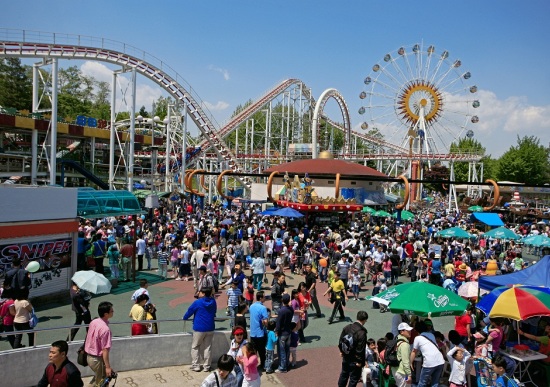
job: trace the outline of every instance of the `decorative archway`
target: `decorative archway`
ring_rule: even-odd
[[[346,131],[344,153],[349,153],[349,146],[351,142],[351,127],[348,108],[343,97],[339,92],[339,91],[333,88],[329,88],[322,93],[315,106],[312,124],[312,143],[313,147],[312,152],[312,158],[314,159],[318,158],[318,148],[317,150],[319,123],[319,119],[322,115],[324,106],[329,98],[334,98],[338,104],[342,113],[344,127]]]

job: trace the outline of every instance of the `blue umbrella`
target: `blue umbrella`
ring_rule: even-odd
[[[234,223],[232,219],[228,218],[226,219],[225,219],[222,221],[221,222],[222,225],[232,225]]]
[[[303,214],[298,211],[288,207],[284,207],[284,208],[279,209],[271,213],[271,215],[276,216],[288,217],[295,218],[299,218],[304,216]]]

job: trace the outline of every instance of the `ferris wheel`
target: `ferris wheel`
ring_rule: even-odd
[[[362,104],[358,112],[363,118],[362,129],[367,130],[376,129],[384,136],[384,140],[408,149],[410,155],[447,154],[453,142],[458,143],[458,138],[465,136],[472,138],[475,132],[467,127],[480,121],[474,110],[480,106],[480,101],[476,98],[477,86],[470,83],[471,73],[463,69],[461,60],[450,59],[450,53],[446,50],[439,51],[432,45],[425,47],[421,44],[415,44],[409,47],[401,47],[394,52],[386,54],[381,61],[374,64],[371,73],[364,79],[365,89],[360,94]]]

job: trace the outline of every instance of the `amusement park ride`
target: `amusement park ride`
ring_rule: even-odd
[[[86,36],[0,29],[0,57],[30,58],[39,61],[33,65],[33,111],[26,113],[0,109],[0,161],[0,182],[59,183],[58,159],[66,157],[68,153],[82,151],[80,162],[90,173],[104,178],[109,189],[134,189],[135,184],[143,183],[164,191],[188,191],[200,195],[214,192],[214,173],[226,172],[218,177],[217,185],[226,195],[231,187],[246,196],[253,182],[269,178],[256,176],[272,166],[300,159],[317,158],[320,151],[329,151],[337,158],[360,163],[374,162],[378,170],[390,176],[404,175],[413,180],[410,192],[412,202],[421,199],[423,188],[421,184],[425,171],[438,163],[447,162],[453,182],[455,162],[469,162],[468,182],[483,184],[483,167],[480,154],[450,153],[450,146],[464,136],[471,137],[475,134],[468,126],[480,121],[474,110],[481,105],[476,96],[477,87],[470,83],[471,73],[463,70],[461,60],[450,60],[450,52],[419,44],[400,48],[373,65],[371,73],[364,79],[364,90],[359,94],[361,105],[357,113],[364,119],[357,130],[353,130],[346,102],[337,89],[326,89],[316,101],[311,90],[299,79],[285,80],[245,107],[226,124],[218,124],[187,82],[164,62],[134,47],[114,41]],[[66,59],[107,62],[118,67],[112,72],[111,121],[95,122],[81,119],[76,124],[63,122],[57,115],[58,63]],[[166,117],[149,119],[136,115],[136,79],[138,75],[148,78],[164,89],[173,98]],[[276,195],[288,202],[302,202],[307,205],[318,199],[307,188],[297,189],[296,182],[288,181],[289,187]],[[330,119],[323,111],[329,99],[335,100],[342,114],[341,120]],[[344,144],[336,150],[334,145],[334,130],[343,132]],[[129,74],[129,90],[119,90],[119,78]],[[456,191],[452,185],[449,189],[449,208],[456,205]],[[475,198],[482,188],[472,184],[467,195]],[[129,113],[130,119],[116,122],[115,118],[122,110]],[[194,188],[192,177],[197,173],[201,182]],[[117,107],[117,96],[130,103]],[[52,109],[42,108],[46,99],[50,100]],[[382,137],[367,135],[371,130],[380,133]],[[396,183],[385,185],[389,191]],[[359,206],[363,203],[342,203]]]

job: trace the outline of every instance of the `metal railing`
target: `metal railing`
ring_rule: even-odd
[[[159,336],[167,334],[182,333],[192,333],[192,326],[186,325],[193,322],[193,319],[183,320],[179,318],[177,319],[145,320],[141,321],[108,322],[111,330],[113,338],[120,337],[127,337],[131,336],[128,326],[135,324],[157,324],[157,333],[150,333],[149,336]],[[90,324],[82,324],[80,325],[75,325],[37,329],[11,331],[0,333],[0,337],[19,335],[23,335],[22,342],[25,340],[26,335],[33,334],[34,338],[34,344],[31,348],[36,348],[37,346],[50,344],[52,341],[70,338],[72,329],[79,329],[79,332],[84,331]],[[229,330],[229,325],[225,323],[231,320],[231,317],[220,317],[215,319],[215,323],[224,323],[223,327],[221,326],[216,326],[215,330],[220,331]],[[51,332],[66,331],[68,335],[63,335],[52,339]],[[9,348],[9,344],[0,343],[0,352],[10,350],[18,350]],[[67,340],[69,343],[72,342],[84,341],[85,336],[82,333],[82,340]],[[183,323],[182,330],[175,328],[179,323]],[[126,333],[123,332],[122,327],[126,327]],[[37,340],[40,339],[40,344]],[[47,339],[41,339],[47,337]]]

